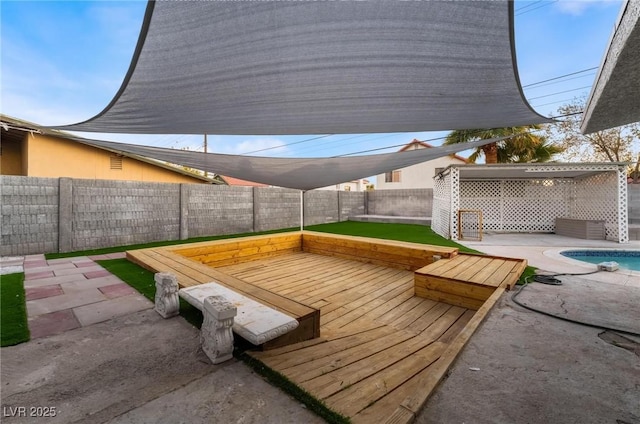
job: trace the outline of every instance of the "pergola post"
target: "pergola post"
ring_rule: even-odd
[[[619,166],[617,172],[617,183],[618,227],[618,243],[629,243],[628,224],[628,204],[627,181],[626,169],[622,166]]]
[[[451,167],[449,174],[450,200],[450,230],[451,240],[457,241],[459,239],[458,228],[458,211],[460,208],[460,178],[459,169],[456,167]]]

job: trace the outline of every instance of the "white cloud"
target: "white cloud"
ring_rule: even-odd
[[[604,5],[606,6],[614,4],[618,4],[621,2],[618,0],[581,0],[577,1],[569,0],[560,0],[554,4],[555,8],[562,13],[568,14],[574,16],[579,16],[583,14],[587,9],[591,7],[595,7]]]

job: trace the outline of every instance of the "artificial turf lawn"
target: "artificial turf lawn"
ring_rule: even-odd
[[[113,260],[100,260],[96,262],[111,273],[125,282],[142,294],[152,302],[155,302],[155,294],[156,290],[154,277],[153,273],[125,259],[115,259]],[[180,315],[197,328],[201,327],[203,319],[202,314],[199,310],[180,298]]]
[[[0,276],[0,347],[15,345],[29,340],[30,336],[27,319],[24,284],[24,273],[17,273]]]
[[[436,245],[454,247],[459,248],[461,252],[480,253],[436,234],[429,226],[410,224],[375,223],[346,221],[344,222],[306,226],[306,230],[339,234],[369,237]],[[299,230],[299,228],[287,228],[283,229],[260,232],[192,238],[184,240],[176,240],[155,242],[80,251],[61,253],[49,253],[45,254],[46,259],[54,259],[81,256],[97,255],[122,252],[147,248],[167,246],[178,244],[192,243],[266,234],[272,234]]]
[[[378,223],[366,222],[345,221],[343,222],[316,225],[304,227],[306,230],[346,235],[369,237],[434,245],[443,246],[454,247],[458,248],[460,252],[481,253],[436,234],[429,226],[411,224]]]

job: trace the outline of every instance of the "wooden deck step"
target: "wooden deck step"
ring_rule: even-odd
[[[467,254],[460,254],[450,259],[443,259],[415,271],[415,295],[441,302],[476,310],[480,308],[498,287],[504,287],[508,290],[514,286],[527,265],[527,260]]]

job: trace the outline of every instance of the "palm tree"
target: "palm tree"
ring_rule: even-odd
[[[545,162],[550,160],[554,154],[562,152],[561,148],[548,142],[545,137],[533,134],[532,131],[540,129],[539,125],[530,125],[526,126],[470,130],[454,130],[446,138],[444,144],[448,145],[486,139],[502,137],[510,135],[514,136],[505,140],[478,147],[469,157],[470,162],[475,163],[478,158],[484,154],[486,164],[497,163],[524,162]]]
[[[546,137],[540,136],[540,143],[532,145],[519,149],[507,143],[507,150],[510,150],[508,157],[509,158],[503,162],[526,163],[538,162],[537,163],[550,161],[555,154],[563,153],[564,149],[559,146],[549,142]]]

